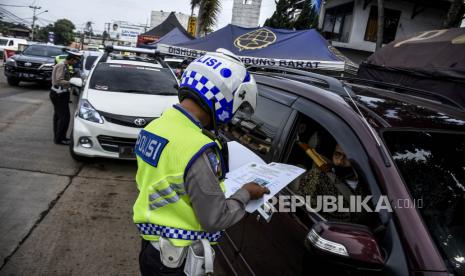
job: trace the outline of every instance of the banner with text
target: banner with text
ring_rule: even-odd
[[[345,67],[345,62],[341,61],[324,61],[304,60],[282,59],[268,58],[245,56],[238,56],[244,64],[248,65],[265,66],[273,66],[286,67],[300,69],[317,69],[324,70],[343,71]],[[193,58],[197,58],[207,53],[204,51],[163,44],[158,43],[157,47],[158,51],[163,54],[185,57]]]

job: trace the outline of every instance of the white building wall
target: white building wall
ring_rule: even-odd
[[[231,24],[243,27],[258,27],[260,12],[261,4],[262,0],[247,0],[248,1],[242,0],[234,0]],[[244,2],[250,2],[252,4],[244,4]]]
[[[152,28],[159,25],[160,24],[168,17],[171,12],[159,11],[151,11],[150,28]],[[187,15],[179,12],[175,14],[178,20],[185,29],[188,27],[189,15]]]
[[[385,8],[401,11],[399,23],[398,25],[395,39],[401,38],[417,32],[437,29],[441,28],[442,23],[446,15],[447,11],[439,11],[434,9],[428,8],[422,11],[411,20],[414,4],[410,2],[392,0],[394,1],[385,1]],[[353,24],[351,30],[351,34],[349,37],[349,42],[345,43],[334,41],[331,43],[335,46],[374,52],[376,45],[372,42],[364,40],[365,33],[370,12],[371,6],[376,6],[376,1],[373,1],[363,10],[364,0],[355,0],[353,15]],[[343,4],[353,2],[350,0],[326,0],[324,10],[320,13],[324,16],[325,10]],[[321,28],[323,24],[323,19],[320,19],[319,26]]]

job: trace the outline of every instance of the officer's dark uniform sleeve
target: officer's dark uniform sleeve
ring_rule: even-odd
[[[192,203],[193,208],[203,229],[208,232],[213,232],[226,229],[239,221],[245,215],[245,205],[249,202],[250,198],[248,191],[242,188],[237,191],[230,198],[226,199],[223,192],[220,187],[218,179],[215,174],[207,155],[209,153],[204,153],[195,160],[186,175],[186,189]]]

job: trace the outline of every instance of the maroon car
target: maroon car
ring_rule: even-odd
[[[298,144],[303,142],[330,161],[337,145],[347,157],[356,176],[356,189],[358,194],[370,198],[369,206],[376,206],[381,198],[387,198],[392,209],[357,215],[349,215],[342,219],[301,206],[290,212],[274,212],[267,221],[258,213],[249,214],[236,225],[226,230],[217,248],[218,259],[231,275],[363,275],[465,275],[465,112],[446,99],[425,92],[349,79],[341,80],[312,73],[283,69],[283,71],[255,72],[259,93],[256,112],[252,115],[242,112],[237,113],[230,124],[223,128],[222,133],[228,140],[236,140],[251,149],[267,162],[279,162],[297,165],[311,171],[315,165]],[[300,178],[280,192],[280,196],[306,195],[306,182]]]

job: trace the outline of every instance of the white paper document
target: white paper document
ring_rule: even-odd
[[[235,141],[231,141],[227,143],[229,154],[229,171],[233,171],[241,167],[246,164],[253,162],[260,164],[266,164],[261,158],[249,149],[241,144]]]
[[[291,165],[278,163],[262,164],[256,162],[252,162],[231,171],[226,175],[225,186],[226,190],[225,194],[226,198],[230,197],[233,194],[245,184],[249,182],[255,182],[266,187],[270,190],[270,194],[266,195],[260,199],[250,201],[246,207],[246,211],[251,213],[255,211],[269,199],[275,195],[301,174],[305,172],[304,169]]]

